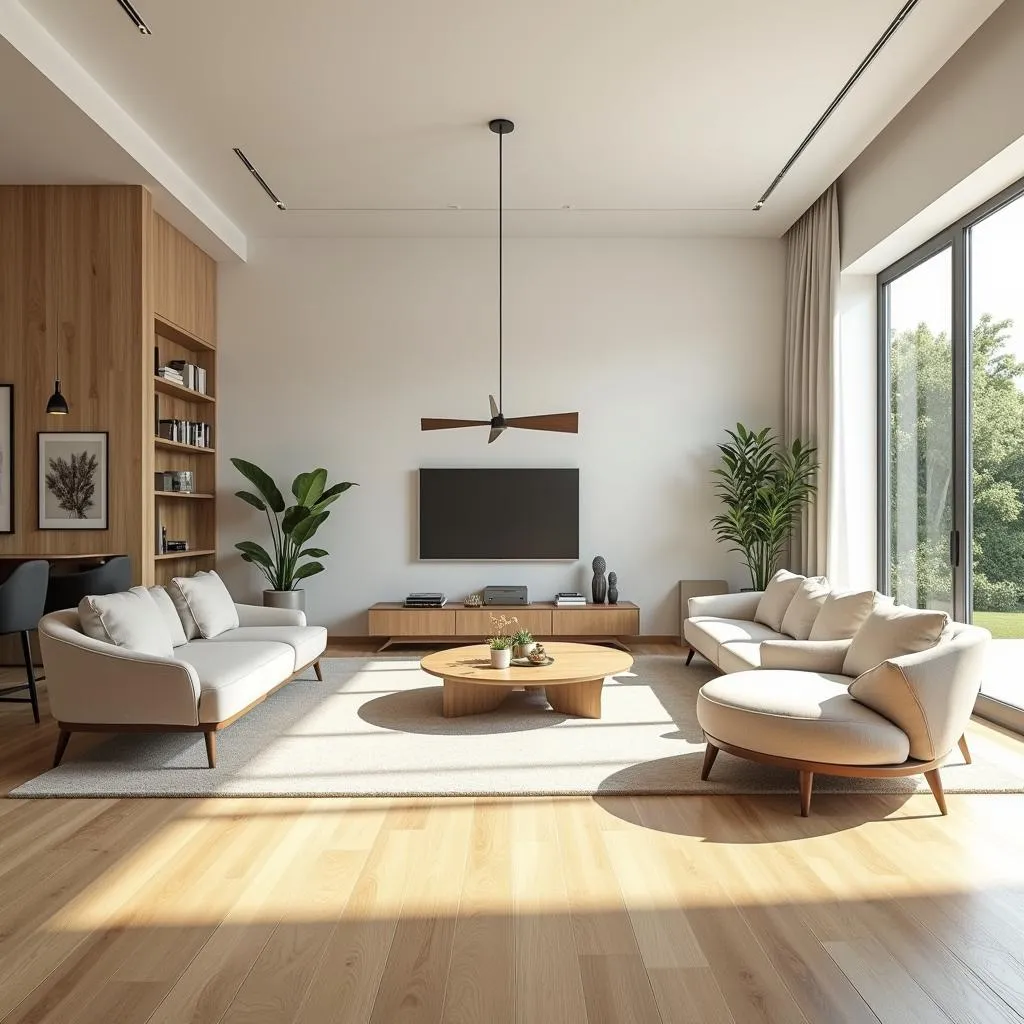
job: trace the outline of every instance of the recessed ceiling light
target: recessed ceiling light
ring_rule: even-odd
[[[246,168],[253,176],[278,209],[282,211],[286,211],[286,206],[273,191],[259,172],[246,156],[242,150],[237,147],[233,147],[233,151]]]
[[[117,2],[122,9],[142,35],[148,36],[152,35],[152,31],[142,17],[129,0],[117,0]]]

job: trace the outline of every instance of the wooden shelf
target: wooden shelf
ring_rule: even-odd
[[[208,500],[216,498],[213,493],[201,492],[193,492],[171,491],[155,490],[154,494],[158,498],[193,499],[204,499]]]
[[[190,402],[205,403],[213,403],[217,400],[212,396],[184,386],[154,374],[154,387],[157,392],[168,396]]]
[[[182,443],[158,437],[154,437],[154,441],[155,447],[162,449],[174,451],[181,451],[202,454],[215,454],[215,449]]]
[[[172,552],[164,554],[158,554],[154,556],[155,560],[160,561],[185,560],[195,558],[212,556],[216,554],[216,549],[200,549],[183,552]]]
[[[192,351],[215,351],[215,346],[184,328],[179,326],[158,313],[154,313],[155,333],[159,336],[165,337]]]

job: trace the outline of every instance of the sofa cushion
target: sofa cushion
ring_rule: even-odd
[[[249,706],[292,675],[294,662],[294,649],[288,645],[265,641],[257,642],[218,643],[199,639],[174,649],[174,658],[193,666],[200,681],[199,723],[223,722]]]
[[[760,654],[762,642],[753,640],[745,641],[733,641],[720,646],[718,656],[718,668],[725,673],[735,673],[760,668],[761,662]]]
[[[699,692],[696,711],[699,723],[709,737],[748,750],[776,756],[832,764],[857,765],[879,765],[903,763],[909,754],[909,739],[900,727],[849,696],[847,679],[840,675],[764,669],[719,677],[704,685]]]
[[[818,641],[786,639],[764,641],[760,646],[759,667],[767,669],[786,669],[841,674],[846,654],[852,641],[848,640]]]
[[[946,612],[914,609],[900,605],[876,608],[865,620],[854,636],[843,665],[843,674],[856,677],[889,659],[926,650],[934,646],[950,621]]]
[[[229,630],[211,639],[210,643],[228,643],[270,641],[288,645],[294,652],[293,671],[308,665],[322,655],[327,646],[327,629],[321,626],[248,626]]]
[[[782,623],[789,606],[805,577],[780,569],[769,582],[762,597],[759,602],[754,617],[755,621],[767,626],[777,632],[781,631]]]
[[[170,637],[172,646],[177,647],[186,643],[188,639],[185,634],[181,619],[170,596],[165,588],[160,585],[147,588],[159,610],[166,629]]]
[[[754,641],[758,643],[763,640],[779,639],[782,635],[759,623],[742,619],[719,618],[708,616],[699,616],[688,618],[684,624],[684,638],[703,655],[717,665],[719,660],[719,649],[722,643],[733,641]]]
[[[808,640],[815,620],[830,591],[830,584],[825,576],[806,578],[801,582],[788,607],[782,621],[780,631],[795,640]]]
[[[174,577],[169,589],[184,626],[186,634],[191,639],[198,635],[205,639],[212,639],[227,630],[239,627],[238,614],[230,594],[217,573],[213,571],[205,572],[201,571],[190,577]]]
[[[107,642],[134,652],[161,657],[172,657],[172,642],[159,609],[151,594],[143,587],[135,587],[124,592],[84,597],[79,604],[78,613],[83,633],[95,640]]]
[[[813,640],[851,639],[875,606],[887,600],[873,590],[855,592],[831,592],[825,599],[811,629],[808,639]]]

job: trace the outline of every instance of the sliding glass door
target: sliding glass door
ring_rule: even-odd
[[[955,619],[986,626],[996,638],[984,679],[978,710],[1017,728],[1024,728],[1024,181],[991,201],[879,275],[880,386],[879,391],[879,584],[903,604],[947,610]]]

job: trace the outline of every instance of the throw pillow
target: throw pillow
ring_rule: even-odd
[[[855,592],[831,592],[824,601],[811,629],[808,639],[813,640],[851,639],[875,606],[882,602],[891,601],[873,590]]]
[[[192,636],[198,635],[208,640],[239,626],[238,614],[230,594],[217,573],[211,571],[196,573],[192,578],[173,578],[169,591],[181,618],[187,637],[193,629]]]
[[[946,612],[914,609],[905,606],[893,605],[874,609],[855,633],[842,669],[845,675],[857,677],[892,658],[923,651],[935,646],[949,621]]]
[[[173,655],[171,639],[156,602],[145,587],[135,587],[125,592],[85,597],[79,602],[78,611],[82,631],[92,639],[110,643],[134,652],[169,658]]]
[[[793,598],[805,577],[780,569],[769,582],[755,612],[754,620],[780,633],[783,619]]]
[[[187,638],[185,634],[181,619],[169,594],[163,586],[154,586],[147,589],[154,600],[160,612],[174,648],[187,643]]]
[[[859,675],[849,687],[849,693],[855,700],[880,714],[906,732],[910,742],[910,756],[929,761],[935,754],[925,714],[920,701],[901,668],[890,661],[883,661]]]
[[[808,640],[815,620],[830,591],[830,584],[825,576],[807,578],[801,582],[782,620],[781,632],[797,640]]]

